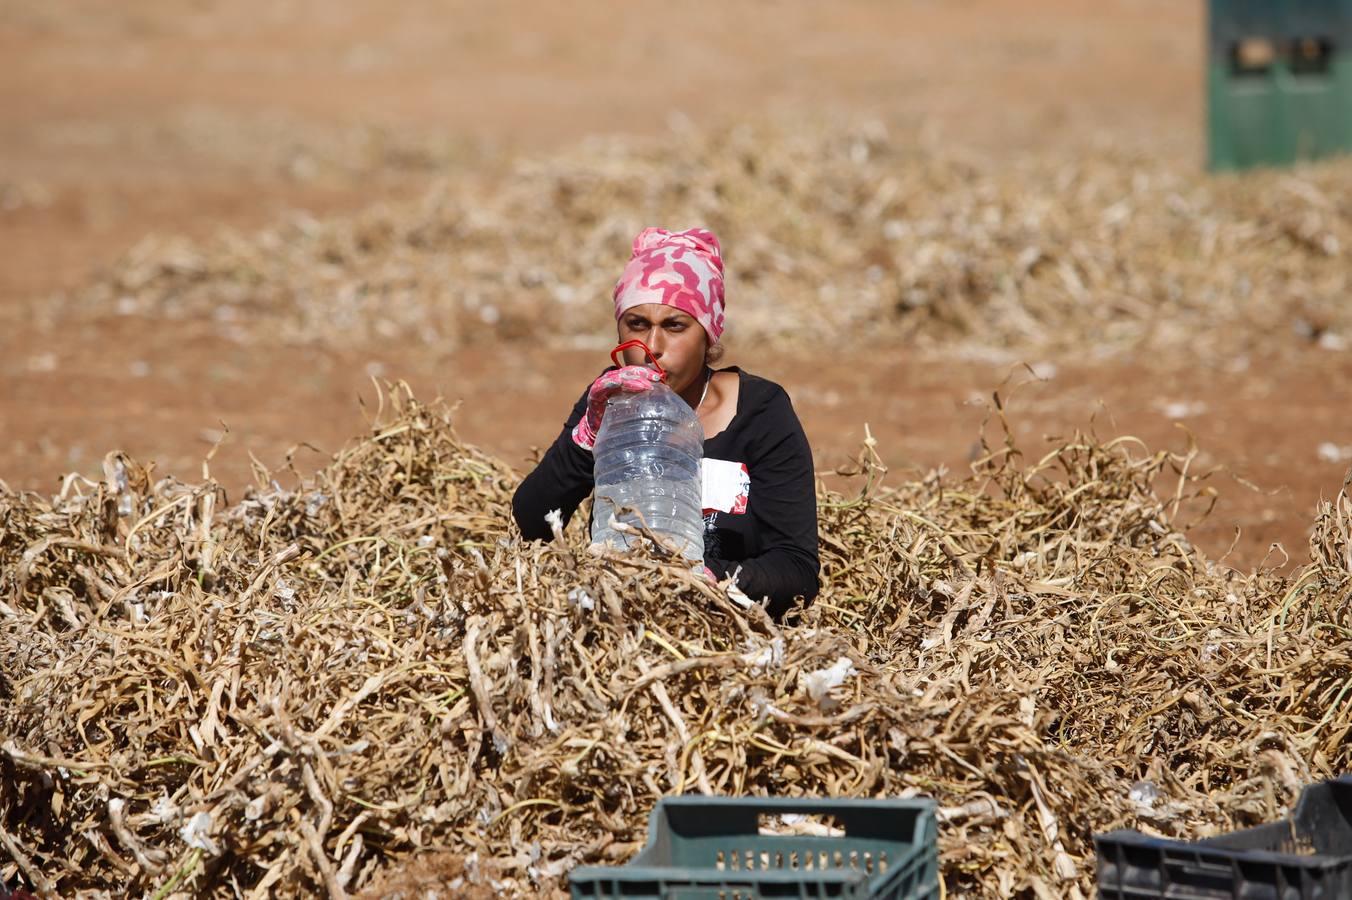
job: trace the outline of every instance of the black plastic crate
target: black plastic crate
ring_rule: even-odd
[[[651,814],[648,845],[626,866],[576,868],[569,877],[573,900],[616,898],[630,900],[758,900],[769,898],[841,898],[845,900],[927,900],[940,896],[937,847],[937,824],[933,801],[926,799],[897,800],[756,798],[685,796],[663,798]],[[776,819],[787,814],[817,815],[836,822],[844,833],[827,835],[764,833],[761,817]]]
[[[1096,836],[1098,895],[1106,900],[1150,900],[1157,897],[1196,900],[1352,900],[1352,775],[1312,785],[1304,790],[1290,819],[1193,842],[1159,839],[1126,830]]]

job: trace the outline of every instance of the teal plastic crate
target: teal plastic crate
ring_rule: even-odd
[[[935,805],[930,799],[822,799],[710,797],[689,795],[662,799],[651,815],[648,844],[628,865],[616,867],[578,867],[569,876],[573,900],[604,897],[613,900],[757,900],[772,898],[847,898],[851,900],[923,900],[940,896]],[[824,817],[845,833],[831,836],[762,833],[762,824],[780,826],[786,813]]]
[[[1352,151],[1352,0],[1209,0],[1207,86],[1209,167],[1215,170],[1243,169],[1254,166],[1284,165]]]

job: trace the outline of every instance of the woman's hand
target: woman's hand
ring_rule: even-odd
[[[649,390],[661,379],[660,373],[643,366],[631,365],[604,373],[593,382],[588,394],[588,404],[586,413],[577,423],[572,432],[572,439],[580,447],[589,451],[593,448],[608,401],[616,392],[637,393]]]

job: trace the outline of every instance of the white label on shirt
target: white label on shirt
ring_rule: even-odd
[[[702,504],[706,515],[713,512],[721,512],[739,515],[746,513],[749,496],[750,482],[749,471],[744,463],[706,458],[702,460]]]

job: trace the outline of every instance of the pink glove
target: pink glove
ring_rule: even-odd
[[[635,393],[651,390],[654,384],[661,379],[661,374],[644,366],[631,365],[604,373],[594,381],[589,391],[587,411],[572,430],[572,439],[580,447],[589,451],[593,448],[607,404],[611,396],[620,391]]]

